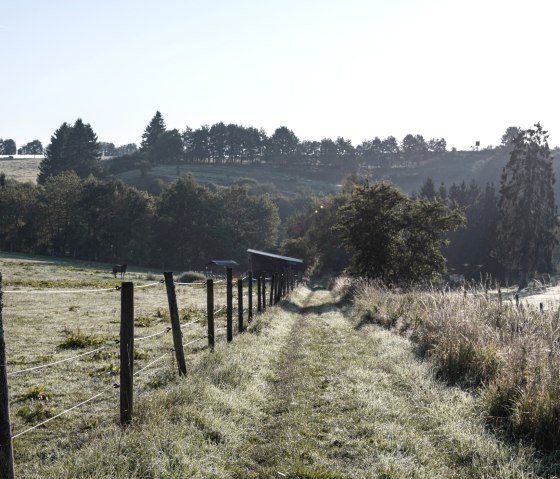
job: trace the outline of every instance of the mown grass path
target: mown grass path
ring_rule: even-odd
[[[282,307],[290,312],[293,322],[281,348],[273,360],[267,383],[269,400],[264,407],[264,420],[255,428],[250,441],[253,445],[250,456],[254,463],[248,466],[252,477],[329,478],[488,477],[525,477],[530,471],[526,460],[488,435],[477,417],[473,399],[463,392],[443,386],[434,381],[428,365],[418,360],[408,342],[374,326],[357,322],[345,316],[327,290],[307,291],[300,298],[285,302]]]

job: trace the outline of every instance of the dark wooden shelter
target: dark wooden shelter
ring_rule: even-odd
[[[263,273],[285,272],[289,271],[302,274],[304,270],[304,265],[303,260],[251,249],[247,250],[249,257],[249,268],[254,274]]]

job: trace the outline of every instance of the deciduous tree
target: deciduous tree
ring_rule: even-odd
[[[343,243],[352,254],[351,265],[351,273],[370,278],[377,278],[387,283],[412,283],[436,279],[445,272],[445,260],[440,249],[446,244],[445,233],[462,225],[464,220],[462,215],[458,210],[451,211],[444,202],[420,199],[414,200],[410,198],[389,182],[379,182],[372,185],[368,183],[356,186],[348,202],[340,209],[339,220],[334,229],[339,233]]]

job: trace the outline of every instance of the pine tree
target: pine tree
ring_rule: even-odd
[[[437,196],[437,195],[434,183],[431,177],[428,177],[423,185],[420,190],[419,196],[426,199],[431,200],[435,200]]]
[[[68,169],[74,170],[80,177],[84,178],[91,174],[98,175],[100,171],[100,163],[101,153],[97,137],[89,124],[84,124],[81,119],[77,119],[70,132],[67,139],[65,152],[68,162]]]
[[[39,166],[39,174],[37,180],[39,184],[44,184],[48,177],[56,175],[64,170],[65,154],[64,156],[66,141],[72,126],[65,122],[52,134],[50,143],[47,147],[45,157],[41,162]]]
[[[537,271],[548,272],[552,269],[552,250],[556,242],[554,231],[556,223],[556,212],[553,185],[555,180],[552,165],[552,158],[547,140],[548,136],[538,122],[533,129],[521,130],[513,141],[510,158],[502,173],[499,206],[497,258],[502,265],[519,276],[519,289],[526,286],[530,275]]]
[[[98,141],[96,135],[89,124],[85,124],[81,119],[77,119],[74,125],[72,126],[65,122],[59,127],[51,137],[51,141],[47,148],[45,157],[41,162],[39,166],[40,171],[38,177],[38,183],[44,184],[48,177],[57,175],[62,172],[72,170],[76,172],[80,177],[85,177],[91,174],[96,175],[100,172],[100,159],[101,155]]]
[[[150,122],[147,126],[142,136],[142,139],[140,151],[148,153],[152,150],[158,139],[166,130],[166,126],[163,118],[160,112],[156,110],[156,113]]]

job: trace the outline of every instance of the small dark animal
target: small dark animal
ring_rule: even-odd
[[[121,273],[121,279],[124,279],[124,276],[126,272],[127,266],[127,264],[122,264],[124,265],[114,265],[112,271],[114,275],[115,279],[117,277],[117,273]]]

